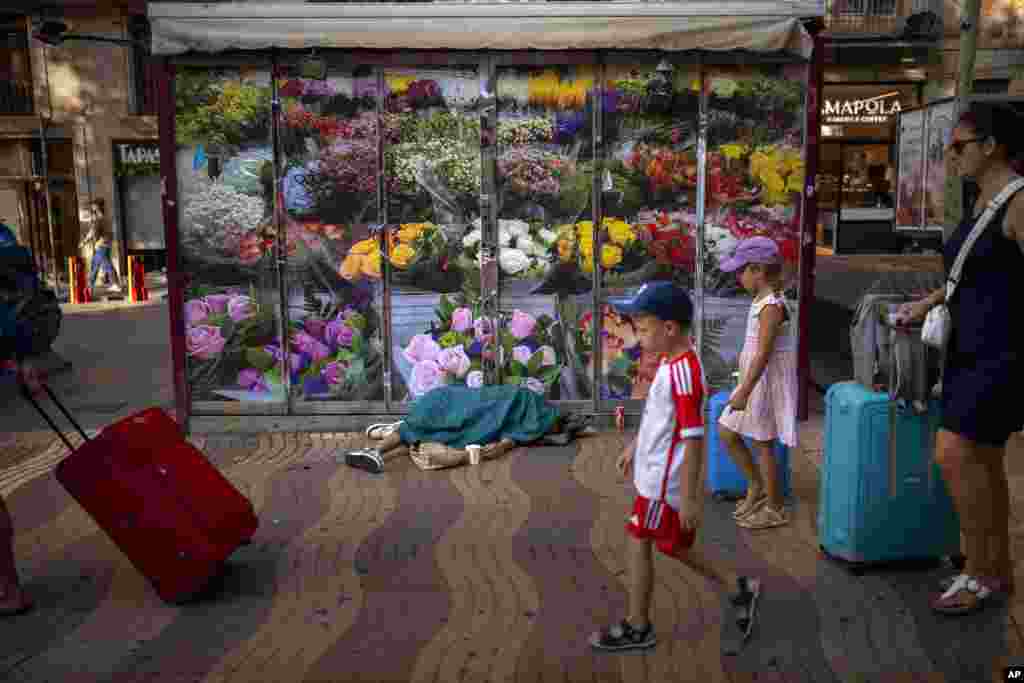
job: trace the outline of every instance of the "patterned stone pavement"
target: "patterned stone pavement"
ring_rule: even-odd
[[[709,584],[668,557],[657,556],[653,619],[661,641],[652,651],[618,656],[590,652],[585,639],[592,630],[621,616],[625,607],[624,523],[632,492],[613,464],[628,435],[612,433],[586,438],[567,448],[525,448],[480,466],[423,473],[407,460],[392,462],[386,475],[373,476],[338,464],[337,454],[366,440],[351,434],[272,434],[249,437],[197,436],[192,439],[253,502],[262,522],[252,545],[239,549],[209,596],[186,606],[162,605],[144,579],[53,479],[52,469],[65,447],[37,431],[4,437],[0,467],[0,490],[16,518],[18,563],[39,607],[27,616],[0,621],[0,681],[127,682],[507,682],[828,681],[997,681],[1006,661],[1024,662],[1020,602],[959,620],[933,618],[926,605],[942,568],[878,571],[856,576],[818,555],[815,526],[820,439],[807,424],[802,451],[793,458],[793,525],[764,533],[740,530],[729,519],[731,504],[707,501],[701,538],[711,554],[764,578],[767,588],[756,636],[738,657],[720,655],[722,601]],[[1024,467],[1013,457],[1014,510],[1020,510]],[[1014,517],[1016,556],[1024,552],[1024,529]]]

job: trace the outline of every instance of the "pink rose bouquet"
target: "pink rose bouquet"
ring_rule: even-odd
[[[409,381],[410,396],[415,399],[439,386],[456,385],[478,388],[484,385],[483,364],[485,360],[500,360],[503,381],[524,387],[545,395],[561,377],[562,367],[554,350],[552,334],[553,320],[547,316],[536,317],[517,309],[505,328],[495,329],[490,320],[480,317],[479,303],[467,301],[454,302],[442,295],[437,312],[439,318],[426,333],[415,335],[403,351],[403,356],[413,366]]]

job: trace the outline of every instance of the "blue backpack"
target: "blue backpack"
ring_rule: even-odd
[[[62,314],[59,303],[53,291],[42,285],[30,251],[19,245],[9,227],[0,222],[0,328],[4,337],[3,346],[8,347],[14,355],[21,357],[39,355],[49,350],[58,334],[62,320]]]

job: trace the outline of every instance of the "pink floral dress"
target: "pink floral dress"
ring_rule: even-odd
[[[775,345],[762,376],[752,390],[745,410],[739,413],[727,405],[719,420],[720,424],[733,431],[757,441],[770,441],[778,439],[789,448],[797,446],[797,338],[794,317],[782,295],[772,294],[754,303],[749,311],[745,340],[739,359],[740,384],[748,371],[758,348],[760,315],[766,306],[777,304],[785,307],[788,314],[776,338]]]

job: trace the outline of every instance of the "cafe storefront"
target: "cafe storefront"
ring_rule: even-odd
[[[818,183],[819,209],[816,238],[818,246],[835,254],[878,253],[901,253],[911,242],[913,238],[895,229],[899,161],[897,145],[900,112],[918,107],[922,98],[923,83],[885,83],[824,85],[820,114],[821,128]]]

